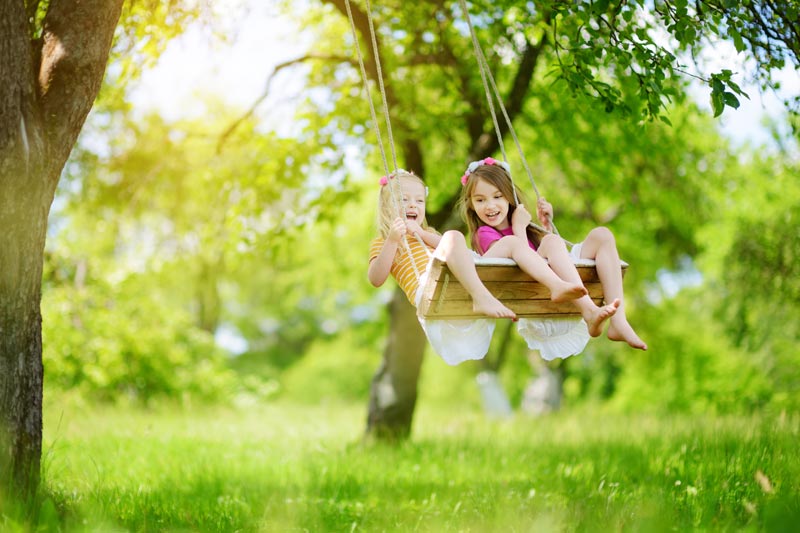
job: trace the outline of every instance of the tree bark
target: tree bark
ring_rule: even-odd
[[[41,461],[43,376],[40,299],[44,249],[48,216],[59,177],[100,88],[115,28],[121,12],[122,0],[51,0],[43,24],[41,41],[32,41],[24,1],[0,1],[0,229],[0,389],[0,467],[14,494],[29,498],[38,488]]]
[[[42,265],[48,207],[47,192],[33,183],[31,189],[7,187],[6,178],[10,175],[24,176],[19,158],[10,158],[2,153],[3,163],[0,172],[3,195],[0,201],[0,248],[3,252],[0,256],[0,421],[2,432],[0,455],[0,471],[11,473],[13,486],[25,497],[30,496],[38,483],[42,433],[42,382],[43,378],[40,304]]]
[[[389,305],[390,313],[390,331],[384,351],[382,363],[372,380],[366,433],[368,437],[383,440],[397,441],[407,438],[410,434],[417,396],[417,386],[426,343],[426,339],[417,318],[415,309],[408,301],[403,291],[397,288]]]

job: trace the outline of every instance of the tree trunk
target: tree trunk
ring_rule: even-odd
[[[40,302],[42,269],[47,216],[52,196],[40,191],[33,192],[22,187],[10,188],[4,186],[0,210],[0,249],[2,253],[0,257],[0,422],[4,434],[0,440],[0,471],[10,473],[11,483],[25,497],[30,496],[38,485],[42,436],[42,384],[43,376]],[[9,177],[5,163],[1,172],[3,181]]]
[[[526,413],[537,416],[558,411],[560,409],[563,395],[563,387],[564,377],[563,366],[553,369],[540,357],[539,352],[531,349],[528,353],[528,359],[537,377],[530,379],[524,393],[521,408]]]
[[[0,9],[0,154],[0,470],[3,484],[10,483],[13,492],[27,499],[38,487],[42,433],[42,383],[43,379],[40,302],[43,253],[47,218],[53,190],[46,185],[44,162],[45,156],[41,120],[37,115],[32,57],[23,10],[10,8],[7,2]]]
[[[426,342],[426,338],[417,318],[415,309],[408,301],[403,291],[397,288],[389,306],[390,312],[390,331],[384,352],[382,364],[372,380],[366,433],[368,437],[384,440],[401,440],[407,438],[410,434],[417,396],[417,385]]]
[[[114,32],[121,10],[122,0],[50,0],[41,30],[41,40],[31,41],[35,29],[25,13],[25,1],[0,2],[0,470],[0,484],[10,484],[13,493],[27,499],[36,491],[39,482],[42,439],[42,416],[43,376],[40,299],[44,248],[49,211],[61,172],[100,88]]]
[[[16,117],[4,121],[0,134],[5,142],[0,145],[0,291],[0,447],[0,468],[10,474],[7,479],[24,497],[30,496],[38,485],[42,432],[42,386],[43,376],[40,302],[43,259],[47,220],[59,172],[47,168],[42,122],[36,115],[31,98],[19,97],[16,103],[6,100],[2,105],[7,117]]]

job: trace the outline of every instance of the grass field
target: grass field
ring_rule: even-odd
[[[39,517],[39,531],[509,531],[790,531],[800,520],[800,417],[784,415],[741,418],[625,416],[578,412],[536,419],[521,417],[500,421],[487,419],[482,413],[420,407],[411,441],[399,446],[360,444],[366,406],[309,407],[276,405],[240,410],[218,408],[185,410],[81,409],[52,405],[45,411],[44,494]],[[0,529],[26,530],[7,514]]]

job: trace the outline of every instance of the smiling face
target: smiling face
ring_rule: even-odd
[[[475,184],[470,199],[471,206],[481,221],[485,224],[499,230],[504,230],[510,226],[508,218],[509,210],[509,201],[498,188],[489,182],[483,179],[478,179]]]
[[[416,221],[421,227],[425,218],[426,198],[426,192],[424,184],[417,177],[400,177],[400,190],[407,220]]]

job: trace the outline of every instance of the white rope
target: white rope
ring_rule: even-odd
[[[351,28],[354,44],[359,65],[363,84],[366,94],[371,114],[372,121],[376,136],[385,174],[388,177],[390,173],[383,144],[382,137],[375,110],[361,51],[357,31],[353,17],[349,0],[345,0],[346,9]],[[379,58],[376,57],[376,63]]]
[[[349,0],[345,0],[346,9],[351,29],[362,79],[370,109],[373,125],[376,135],[385,173],[393,204],[404,221],[407,217],[402,200],[398,200],[397,193],[391,183],[392,176],[399,171],[393,139],[382,71],[369,0],[367,0],[367,16],[369,24],[373,53],[376,65],[380,91],[383,104],[384,119],[386,124],[394,167],[394,173],[389,172],[388,163],[372,98],[353,16]],[[417,280],[421,277],[420,273],[405,234],[403,234],[403,244],[408,254]],[[429,257],[432,255],[419,235],[415,233],[415,236]]]
[[[498,142],[504,161],[508,164],[508,159],[494,106],[494,102],[490,92],[482,62],[481,61],[482,54],[479,43],[466,6],[465,0],[459,0],[460,6],[467,22],[471,37],[475,55],[477,59],[483,87],[489,108]],[[516,188],[512,177],[512,189],[514,194],[515,202],[519,204]]]
[[[373,23],[372,12],[370,1],[366,0],[366,7],[371,39],[376,66],[384,116],[395,172],[399,171],[394,143],[389,112],[385,90],[382,69],[377,41]]]
[[[493,76],[482,49],[478,46],[480,60],[486,72],[495,96],[499,103],[500,108],[520,156],[527,175],[538,200],[541,197],[529,167],[523,150],[517,136],[511,120],[503,103]]]
[[[503,115],[505,122],[514,141],[527,175],[538,200],[541,196],[516,133],[512,122],[503,103],[500,93],[474,29],[465,0],[459,0],[459,4],[468,25],[484,89],[490,109],[495,131],[504,160],[508,162],[496,114],[494,108],[493,100],[496,99]],[[515,201],[519,203],[515,184],[512,177],[512,188],[514,193]],[[549,220],[554,233],[560,235],[553,221]],[[493,98],[487,82],[487,76],[494,94]]]

